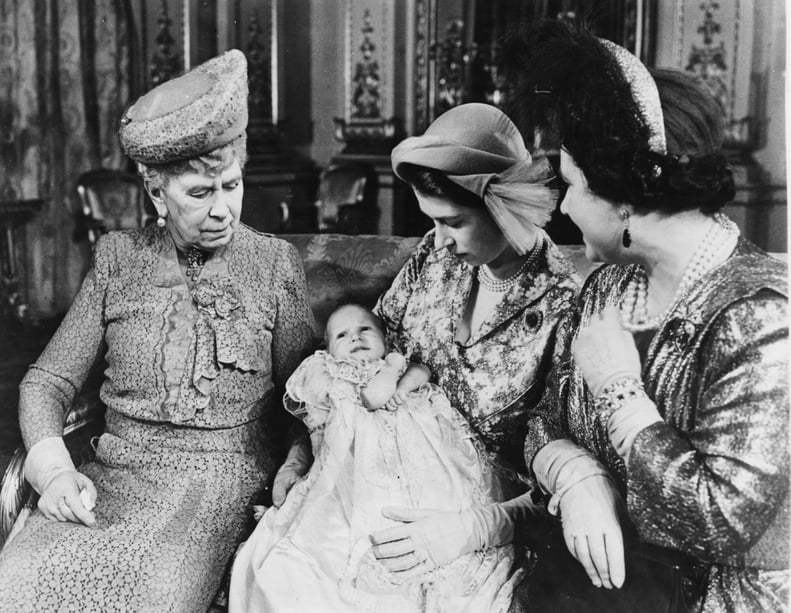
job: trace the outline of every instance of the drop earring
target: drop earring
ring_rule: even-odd
[[[632,242],[630,231],[630,223],[629,221],[630,215],[628,211],[624,209],[620,214],[624,224],[624,227],[622,235],[622,244],[625,248],[629,248]]]
[[[165,217],[163,216],[158,216],[156,223],[157,226],[161,228],[165,227],[166,223]]]

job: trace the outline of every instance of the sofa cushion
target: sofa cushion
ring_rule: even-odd
[[[371,235],[312,234],[286,234],[277,236],[294,244],[302,257],[307,280],[309,301],[321,333],[329,315],[335,307],[344,302],[355,302],[370,307],[374,305],[378,296],[389,287],[393,279],[420,241],[422,237],[404,237]]]
[[[369,307],[373,306],[378,296],[390,286],[392,280],[420,241],[422,237],[406,237],[373,235],[314,234],[282,234],[277,237],[287,240],[296,246],[302,257],[307,280],[309,300],[321,334],[331,311],[341,303],[353,301]],[[563,245],[559,248],[572,262],[583,280],[596,266],[585,258],[583,245]]]

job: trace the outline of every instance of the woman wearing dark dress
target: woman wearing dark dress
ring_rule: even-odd
[[[678,70],[649,71],[625,49],[570,26],[547,22],[524,44],[508,50],[518,65],[520,100],[561,139],[561,178],[569,185],[560,208],[581,228],[588,258],[608,263],[588,277],[575,312],[561,322],[547,393],[531,420],[525,447],[526,462],[550,496],[549,510],[560,517],[568,561],[542,573],[552,556],[540,556],[535,576],[555,577],[554,588],[527,593],[526,606],[548,611],[782,611],[788,604],[789,468],[787,267],[746,240],[720,209],[734,194],[733,180],[722,151],[723,127],[721,108],[693,76]],[[571,577],[584,571],[589,579],[571,590]],[[660,574],[669,582],[654,592]]]

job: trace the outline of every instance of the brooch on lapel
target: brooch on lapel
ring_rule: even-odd
[[[193,299],[199,310],[214,319],[230,319],[239,317],[241,313],[234,313],[241,307],[241,301],[238,290],[228,282],[220,282],[213,280],[200,280],[192,291]]]
[[[537,310],[533,309],[527,309],[523,316],[523,320],[525,325],[529,330],[534,332],[542,325],[543,321],[543,316],[541,312]]]
[[[675,346],[679,351],[683,351],[691,345],[692,341],[696,335],[698,329],[695,323],[689,319],[679,318],[673,318],[667,325],[668,334]]]

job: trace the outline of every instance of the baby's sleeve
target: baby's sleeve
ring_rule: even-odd
[[[333,383],[327,367],[327,354],[323,351],[318,351],[303,361],[289,378],[286,383],[286,390],[284,396],[284,406],[290,413],[304,422],[310,431],[324,424],[331,408],[331,402],[329,393]]]

